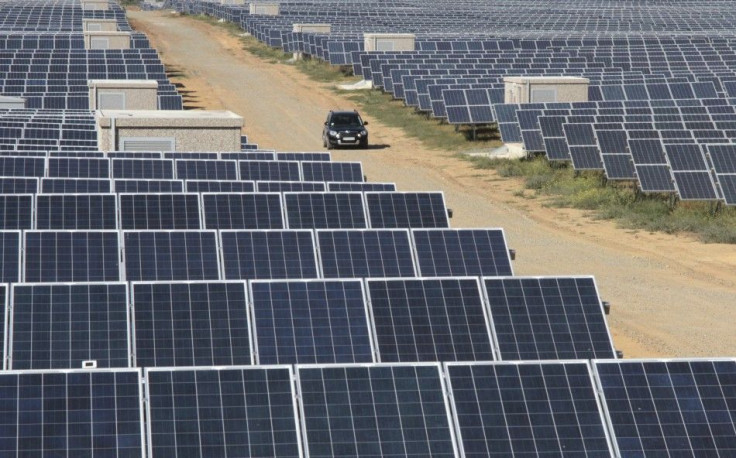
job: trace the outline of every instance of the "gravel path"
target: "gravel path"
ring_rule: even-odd
[[[333,159],[361,161],[370,181],[394,181],[400,190],[444,190],[449,207],[454,210],[453,227],[503,227],[510,247],[517,250],[516,275],[595,275],[601,297],[613,304],[609,322],[616,346],[628,357],[736,356],[736,246],[698,243],[691,238],[624,230],[610,222],[593,220],[580,211],[545,207],[543,199],[526,199],[517,192],[522,186],[518,181],[497,177],[494,172],[477,170],[447,152],[431,150],[400,132],[369,117],[372,143],[391,146],[381,150],[333,152]],[[128,12],[134,27],[145,32],[166,63],[186,70],[187,77],[177,80],[185,85],[198,106],[208,109],[229,109],[245,117],[248,138],[263,147],[286,151],[321,151],[321,127],[328,109],[353,109],[351,103],[325,86],[312,82],[290,65],[266,63],[242,50],[238,40],[222,30],[192,19],[174,16],[169,12]]]

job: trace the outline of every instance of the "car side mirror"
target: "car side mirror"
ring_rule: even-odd
[[[366,120],[364,123],[363,121],[363,125],[365,126],[369,124]]]
[[[326,126],[329,124],[325,121],[324,124]]]

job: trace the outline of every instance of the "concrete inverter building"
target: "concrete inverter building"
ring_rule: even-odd
[[[542,76],[528,77],[523,76],[519,77],[504,77],[505,104],[532,103],[575,102],[583,102],[588,101],[588,93],[589,79],[579,77],[550,77]]]
[[[154,80],[88,80],[89,92],[89,105],[91,110],[158,110],[158,82]]]
[[[241,130],[244,124],[243,118],[229,111],[184,111],[180,110],[148,111],[100,110],[95,113],[98,144],[98,150],[103,151],[166,151],[195,152],[200,151],[235,152],[241,150]]]

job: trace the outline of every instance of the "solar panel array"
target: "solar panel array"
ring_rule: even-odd
[[[360,163],[331,161],[330,153],[258,151],[243,138],[243,152],[98,152],[91,113],[68,109],[79,100],[76,74],[97,78],[161,76],[160,92],[170,89],[156,53],[141,34],[134,34],[134,48],[127,53],[83,51],[80,38],[81,17],[115,18],[121,30],[131,30],[120,7],[88,12],[69,0],[51,0],[35,6],[16,0],[0,5],[0,69],[8,73],[0,82],[5,93],[35,92],[32,109],[0,111],[0,295],[3,359],[0,368],[0,450],[8,456],[493,456],[730,455],[736,447],[733,389],[736,359],[619,361],[615,352],[594,278],[581,276],[515,277],[503,229],[453,229],[442,192],[401,192],[391,183],[367,183]],[[682,123],[707,121],[682,108],[701,107],[713,123],[723,123],[726,84],[719,79],[682,79],[682,66],[710,71],[730,66],[730,41],[700,41],[690,30],[675,39],[644,43],[634,40],[467,37],[477,26],[477,2],[380,2],[329,4],[347,14],[332,17],[334,36],[292,33],[292,21],[317,17],[327,5],[301,1],[282,3],[282,17],[251,15],[241,6],[176,0],[168,5],[241,23],[261,40],[337,62],[353,63],[386,92],[427,105],[453,122],[494,122],[532,144],[548,144],[540,127],[548,106],[533,107],[538,112],[500,105],[498,77],[512,73],[589,72],[595,102],[658,108],[665,93],[689,101],[676,104]],[[735,187],[730,145],[689,142],[679,133],[657,139],[660,149],[640,144],[632,168],[618,167],[622,177],[643,170],[673,171],[672,189],[698,190],[692,198]],[[677,122],[663,119],[578,120],[575,113],[549,112],[566,122],[555,124],[558,144],[572,139],[570,157],[593,158],[599,146],[603,166],[625,163],[621,146],[650,137],[624,137],[628,123]],[[364,53],[354,25],[376,21],[387,31],[410,20],[429,34],[418,36],[418,53]],[[516,16],[513,27],[540,29],[538,21],[567,32],[573,23],[597,30],[630,23],[609,15],[578,21],[567,1],[555,3],[561,12]],[[686,66],[648,53],[646,63],[607,51],[618,46],[627,52],[661,48],[666,59],[687,52]],[[667,5],[670,12],[645,27],[675,27],[682,7]],[[734,127],[696,125],[693,141]],[[498,23],[510,33],[507,1],[498,3]],[[729,27],[730,12],[722,20],[708,14],[710,30]],[[653,19],[648,9],[634,7],[625,17]],[[452,22],[464,26],[458,38],[445,38]],[[585,116],[642,115],[601,112]],[[649,81],[641,79],[647,64],[652,69]]]

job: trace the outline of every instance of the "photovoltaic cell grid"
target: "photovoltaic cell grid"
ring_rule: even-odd
[[[640,187],[643,192],[675,192],[675,187],[665,154],[664,147],[660,139],[628,139],[629,147]]]
[[[281,193],[286,192],[323,192],[327,190],[324,182],[294,181],[261,181],[256,183],[257,192],[277,192]]]
[[[394,457],[416,456],[455,457],[455,447],[438,365],[372,365],[333,367],[297,366],[298,385],[306,450],[311,457],[371,456]]]
[[[187,180],[185,185],[186,187],[186,192],[194,192],[198,193],[211,192],[229,193],[254,192],[255,188],[254,182],[250,181],[233,181],[191,180]]]
[[[307,161],[301,162],[302,176],[303,181],[328,182],[364,182],[364,177],[361,162],[344,162]]]
[[[130,367],[128,308],[127,287],[125,283],[105,283],[91,284],[77,283],[73,284],[17,284],[12,286],[12,307],[9,317],[9,368],[19,370],[42,369],[72,369],[81,368],[84,361],[95,361],[98,368]]]
[[[24,282],[68,282],[121,281],[118,231],[24,231]]]
[[[439,192],[415,193],[409,192],[405,193],[397,192],[392,193],[368,192],[365,195],[370,224],[371,228],[430,228],[434,227],[445,228],[449,227],[448,216],[443,194]]]
[[[291,367],[277,367],[242,367],[187,369],[176,370],[154,369],[146,371],[147,403],[147,416],[149,420],[149,456],[158,456],[204,458],[217,456],[228,457],[301,457],[301,447],[297,424],[294,387]]]
[[[320,230],[316,231],[323,274],[325,278],[403,277],[411,277],[416,276],[409,233],[405,229],[387,230]]]
[[[320,278],[317,265],[316,250],[312,230],[296,230],[238,231],[224,230],[220,232],[225,279],[278,279],[301,278]]]
[[[296,161],[239,161],[240,180],[267,181],[302,181],[300,163]],[[306,181],[320,181],[311,179]]]
[[[167,179],[174,179],[174,161],[169,159],[127,159],[117,158],[112,160],[112,178],[119,179]]]
[[[367,291],[373,317],[380,361],[387,362],[481,361],[495,359],[490,332],[479,285],[476,279],[435,278],[431,279],[398,279],[394,280],[376,279],[367,279]]]
[[[124,231],[123,236],[124,243],[125,281],[206,280],[220,280],[217,237],[216,231]]]
[[[736,360],[726,360],[610,361],[594,361],[594,367],[602,394],[602,399],[613,433],[615,443],[621,456],[730,456],[736,454]]]
[[[360,192],[346,193],[328,192],[330,193],[284,193],[285,212],[289,229],[340,229],[367,228],[367,223],[362,194]]]
[[[176,194],[125,194],[119,194],[120,220],[120,228],[124,230],[129,229],[134,230],[201,229],[199,195],[194,193],[186,194],[182,193]]]
[[[39,190],[38,178],[0,177],[0,193],[5,194],[36,194]]]
[[[113,179],[114,187],[114,192],[119,193],[180,193],[184,191],[184,186],[183,181],[179,180],[153,179],[143,179],[139,180],[133,179]]]
[[[203,212],[205,228],[210,229],[284,229],[284,222],[281,198],[279,193],[202,193]]]
[[[511,263],[503,229],[412,229],[412,235],[418,263],[419,275],[427,277],[438,276],[501,276],[512,275]]]
[[[110,178],[110,161],[106,158],[48,158],[48,177],[79,178]]]
[[[730,145],[706,145],[709,159],[712,165],[723,196],[727,205],[736,205],[736,145],[728,144]]]
[[[131,287],[135,329],[135,354],[137,367],[207,366],[214,365],[251,365],[250,333],[246,299],[245,283],[239,282],[198,282],[144,283],[134,282]]]
[[[19,282],[21,278],[21,268],[22,264],[21,257],[21,231],[0,231],[0,282],[6,283],[11,282]]]
[[[13,456],[48,456],[52,454],[64,457],[91,456],[107,456],[112,450],[117,458],[138,458],[143,454],[142,405],[141,375],[139,370],[131,369],[119,370],[102,369],[95,371],[73,371],[69,372],[29,371],[0,373],[0,397],[3,401],[3,407],[0,411],[0,424],[5,425],[0,430],[0,450]]]
[[[117,214],[117,203],[115,194],[38,194],[36,198],[36,229],[42,229],[77,230],[118,229]]]
[[[445,366],[461,451],[466,457],[557,456],[578,456],[582,457],[613,456],[590,370],[586,362],[557,362],[543,363],[447,363]]]
[[[292,280],[288,281],[254,281],[250,283],[254,333],[257,349],[258,364],[310,364],[374,362],[365,297],[361,281],[322,281],[316,280],[302,281]]]
[[[615,353],[593,277],[500,277],[483,279],[489,304],[492,324],[497,341],[500,360],[590,359],[595,358],[615,358]]]
[[[34,229],[34,195],[30,194],[0,194],[0,229],[7,230],[17,230]]]
[[[87,179],[81,178],[42,178],[40,192],[47,194],[62,194],[85,193],[109,193],[111,190],[111,181],[108,179],[97,179],[91,178]]]
[[[182,180],[238,180],[238,173],[237,162],[233,160],[176,160],[176,178]]]
[[[694,144],[666,144],[664,146],[667,159],[671,169],[678,195],[682,200],[716,200],[718,196],[710,169],[700,145]]]

